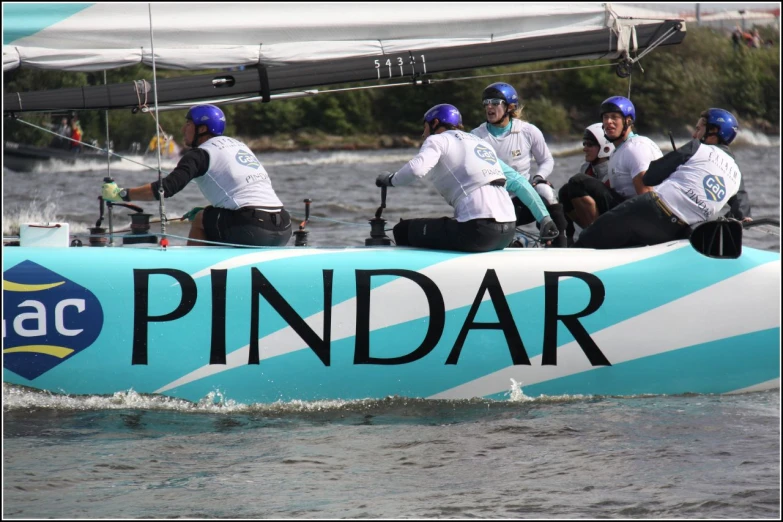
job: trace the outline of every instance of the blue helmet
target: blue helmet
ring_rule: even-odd
[[[510,84],[499,82],[491,84],[485,88],[482,94],[482,100],[496,98],[503,99],[508,104],[519,104],[519,99],[516,91]]]
[[[221,109],[214,105],[204,104],[206,105],[197,105],[190,108],[186,116],[186,120],[192,120],[197,127],[201,125],[206,125],[209,133],[215,136],[221,136],[225,130],[226,120],[224,113]]]
[[[630,117],[634,122],[636,119],[636,114],[634,104],[628,99],[621,96],[614,96],[607,99],[601,104],[600,113],[601,118],[606,112],[619,112],[625,117]]]
[[[462,118],[460,112],[455,106],[448,104],[440,104],[434,106],[427,111],[423,118],[425,122],[431,122],[435,119],[439,120],[440,124],[448,124],[456,127],[462,124]]]
[[[731,113],[725,110],[717,108],[710,108],[701,115],[705,118],[707,126],[714,126],[719,130],[713,135],[717,135],[721,141],[727,145],[731,144],[737,134],[739,127],[736,117]]]

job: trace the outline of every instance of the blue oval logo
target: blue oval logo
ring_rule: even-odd
[[[257,158],[250,152],[246,150],[240,150],[235,157],[236,160],[240,165],[257,169],[261,165]]]
[[[96,296],[87,289],[31,261],[24,261],[3,273],[3,367],[29,380],[34,379],[66,361],[91,345],[101,332],[104,318],[102,308]]]
[[[711,175],[704,178],[703,183],[706,197],[713,201],[722,201],[725,197],[727,193],[725,183],[722,177]]]
[[[495,165],[497,162],[497,157],[493,149],[483,144],[479,144],[475,147],[474,151],[477,156],[491,165]]]

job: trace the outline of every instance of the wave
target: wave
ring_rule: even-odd
[[[317,157],[304,157],[301,152],[286,153],[286,157],[277,158],[270,155],[278,155],[282,153],[258,154],[260,160],[265,167],[306,165],[307,166],[332,165],[361,164],[404,163],[416,154],[417,149],[401,149],[393,151],[389,150],[377,151],[355,151],[321,152],[317,153]]]
[[[475,407],[485,408],[489,405],[506,405],[513,407],[520,402],[542,404],[596,400],[595,396],[577,395],[523,397],[518,383],[512,382],[507,400],[475,399],[441,400],[409,398],[390,396],[382,399],[324,400],[297,400],[268,403],[243,404],[226,398],[219,390],[212,391],[196,403],[182,399],[159,395],[139,393],[131,389],[109,395],[77,395],[57,394],[3,382],[3,412],[35,409],[68,411],[137,410],[174,411],[184,413],[261,413],[269,415],[322,413],[335,412],[366,412],[370,410],[380,410],[387,412],[398,410],[424,412],[443,405],[468,409]]]

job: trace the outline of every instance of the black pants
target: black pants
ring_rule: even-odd
[[[204,209],[203,222],[207,240],[228,243],[256,246],[285,246],[293,233],[289,213],[284,209],[276,213],[271,213],[250,207],[233,210],[209,206]]]
[[[452,250],[468,252],[483,252],[503,249],[511,243],[515,235],[515,227],[513,222],[500,223],[492,219],[477,219],[465,222],[458,222],[455,218],[444,217],[442,218],[425,218],[402,220],[394,226],[393,231],[395,242],[398,246],[409,246],[442,250]]]
[[[575,235],[575,230],[573,220],[567,215],[575,210],[571,199],[589,196],[595,201],[599,216],[604,214],[624,201],[626,198],[594,177],[583,174],[576,174],[570,178],[568,182],[562,186],[558,194],[560,202],[561,202],[566,216],[567,224],[566,235],[571,238]]]
[[[566,238],[567,220],[562,203],[551,204],[542,198],[544,205],[558,229],[560,233],[556,239],[552,241],[552,246],[557,247],[567,247]],[[515,196],[511,197],[513,203],[516,217],[516,225],[519,226],[535,222],[535,218],[529,208]]]
[[[573,246],[580,248],[611,249],[658,244],[687,237],[690,228],[665,208],[654,192],[648,192],[641,195],[628,199],[611,210],[599,216],[593,224],[582,232]]]

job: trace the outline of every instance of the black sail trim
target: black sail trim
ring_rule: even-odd
[[[234,84],[217,89],[213,83],[217,74],[206,74],[183,77],[158,79],[157,84],[158,103],[163,104],[215,98],[263,95],[265,102],[271,94],[334,84],[406,79],[426,75],[479,68],[548,60],[562,60],[604,56],[610,52],[606,43],[611,45],[612,52],[616,51],[617,39],[609,28],[575,34],[552,35],[480,44],[424,50],[404,50],[396,53],[263,67],[231,72]],[[134,108],[140,103],[132,82],[117,84],[4,94],[4,112]],[[677,32],[661,45],[678,45],[685,37],[681,22],[673,20],[661,23],[636,25],[636,29],[639,51],[652,44],[659,35],[673,27]]]

